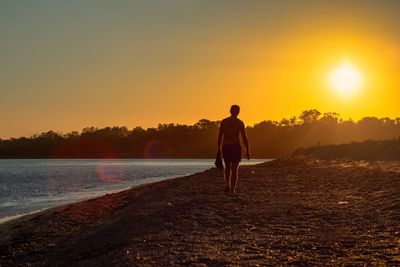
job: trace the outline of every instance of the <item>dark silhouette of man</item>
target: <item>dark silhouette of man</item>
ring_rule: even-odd
[[[241,120],[237,118],[241,108],[237,105],[232,105],[230,110],[231,116],[222,120],[219,131],[218,140],[218,153],[221,153],[221,143],[222,145],[222,156],[224,160],[225,164],[225,169],[224,174],[226,183],[225,192],[235,193],[235,190],[238,178],[238,171],[239,163],[241,160],[241,148],[239,136],[240,134],[242,137],[242,139],[247,151],[246,156],[249,161],[250,157],[250,154],[247,137],[244,124]]]

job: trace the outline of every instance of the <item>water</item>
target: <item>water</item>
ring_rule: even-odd
[[[18,217],[22,215],[65,204],[79,201],[123,190],[136,185],[153,182],[203,171],[214,166],[214,159],[0,159],[0,223]],[[241,164],[254,164],[267,161],[254,159],[249,161],[245,160]]]

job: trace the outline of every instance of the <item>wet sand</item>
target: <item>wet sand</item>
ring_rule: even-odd
[[[57,266],[113,266],[152,265],[272,265],[279,264],[358,265],[371,264],[400,265],[400,161],[375,162],[342,160],[326,161],[295,159],[283,159],[252,166],[241,167],[237,195],[225,194],[222,172],[214,168],[201,173],[133,188],[125,191],[78,203],[70,204],[25,217],[0,225],[0,266],[38,266],[42,265]]]

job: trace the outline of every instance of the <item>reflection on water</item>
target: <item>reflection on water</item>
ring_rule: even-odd
[[[136,185],[158,181],[169,178],[181,176],[203,171],[214,166],[214,159],[0,159],[0,222],[6,218],[68,203],[75,202],[119,191]],[[244,160],[241,165],[254,164],[264,162],[269,159],[254,159],[249,161]]]

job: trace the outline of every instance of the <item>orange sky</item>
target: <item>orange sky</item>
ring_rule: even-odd
[[[249,125],[268,119],[277,120],[299,115],[303,110],[316,108],[322,112],[337,112],[344,118],[358,119],[364,116],[400,117],[400,25],[397,20],[400,3],[395,1],[290,1],[247,1],[151,1],[137,2],[115,1],[54,2],[40,1],[1,1],[0,6],[0,34],[2,38],[0,45],[0,138],[27,136],[49,130],[66,132],[90,126],[102,127],[106,126],[153,127],[160,123],[177,123],[192,124],[203,118],[219,120],[228,115],[230,104],[239,104],[242,109],[240,116]],[[355,94],[348,96],[339,95],[329,84],[329,74],[344,62],[350,62],[363,76],[363,84]]]

